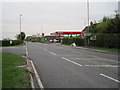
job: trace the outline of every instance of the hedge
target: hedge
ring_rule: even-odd
[[[120,43],[119,38],[120,34],[96,34],[96,40],[90,40],[90,46],[94,46],[108,48],[116,48],[120,47]]]
[[[118,34],[106,34],[98,33],[100,34],[95,34],[96,38],[96,40],[89,40],[89,46],[101,47],[106,48],[120,48],[120,41],[119,36],[120,38],[120,33]],[[73,44],[71,43],[76,43],[77,46],[84,46],[85,44],[85,40],[80,37],[64,37],[62,40],[62,44],[69,45]],[[86,45],[88,42],[88,37],[86,37]]]
[[[84,46],[84,39],[83,39],[80,37],[64,37],[62,40],[62,44],[68,45],[72,45],[70,44],[74,43],[78,46]]]
[[[21,40],[3,40],[1,41],[0,42],[1,43],[3,43],[0,45],[5,46],[13,46],[18,45],[24,42]],[[10,44],[10,41],[12,41],[12,44]]]

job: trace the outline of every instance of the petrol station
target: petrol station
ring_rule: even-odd
[[[45,37],[48,41],[51,40],[56,40],[54,39],[59,40],[60,43],[62,39],[64,37],[74,37],[79,36],[80,37],[82,32],[78,32],[70,31],[72,32],[64,31],[57,31],[50,34],[51,35],[46,35]]]

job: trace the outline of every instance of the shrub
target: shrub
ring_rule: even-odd
[[[62,44],[68,45],[72,45],[70,44],[74,43],[78,46],[83,46],[84,44],[84,39],[83,39],[80,37],[64,37],[62,40]]]
[[[3,40],[1,41],[0,42],[2,42],[2,46],[13,46],[18,45],[24,42],[21,40]],[[12,44],[10,44],[10,41],[12,41]]]
[[[94,46],[108,48],[118,48],[119,44],[120,46],[119,38],[120,34],[96,34],[96,40],[95,41],[91,41],[90,39],[90,46]]]

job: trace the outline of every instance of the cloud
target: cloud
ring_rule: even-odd
[[[37,33],[41,33],[41,24],[42,26],[42,32],[44,32],[47,34],[48,34],[55,31],[56,30],[68,29],[79,30],[83,29],[85,27],[85,23],[87,23],[87,6],[86,2],[47,2],[20,2],[22,3],[14,2],[4,2],[2,5],[2,13],[3,35],[4,39],[6,36],[12,38],[16,37],[14,35],[18,33],[19,33],[19,22],[20,16],[18,15],[22,14],[24,16],[20,17],[22,18],[22,30],[28,35],[36,34]],[[91,2],[90,5],[90,21],[98,20],[102,19],[103,16],[109,16],[114,14],[114,11],[117,7],[117,3],[113,2],[105,2],[99,3],[95,2]],[[10,33],[11,31],[11,35]]]

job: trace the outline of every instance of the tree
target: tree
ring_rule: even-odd
[[[27,41],[36,42],[41,42],[41,38],[40,37],[28,36],[27,36],[25,40]]]
[[[97,31],[96,27],[97,23],[93,24],[92,20],[90,23],[89,32],[92,33],[97,33]]]
[[[32,41],[34,38],[31,36],[27,36],[25,40],[28,41]]]
[[[17,35],[17,39],[20,40],[24,40],[26,35],[24,34],[26,33],[22,32],[21,33]]]
[[[92,33],[98,33],[111,34],[115,34],[120,33],[120,29],[119,31],[120,25],[120,17],[117,13],[114,18],[104,17],[101,22],[95,24],[94,25],[92,21],[90,24],[89,31]]]

